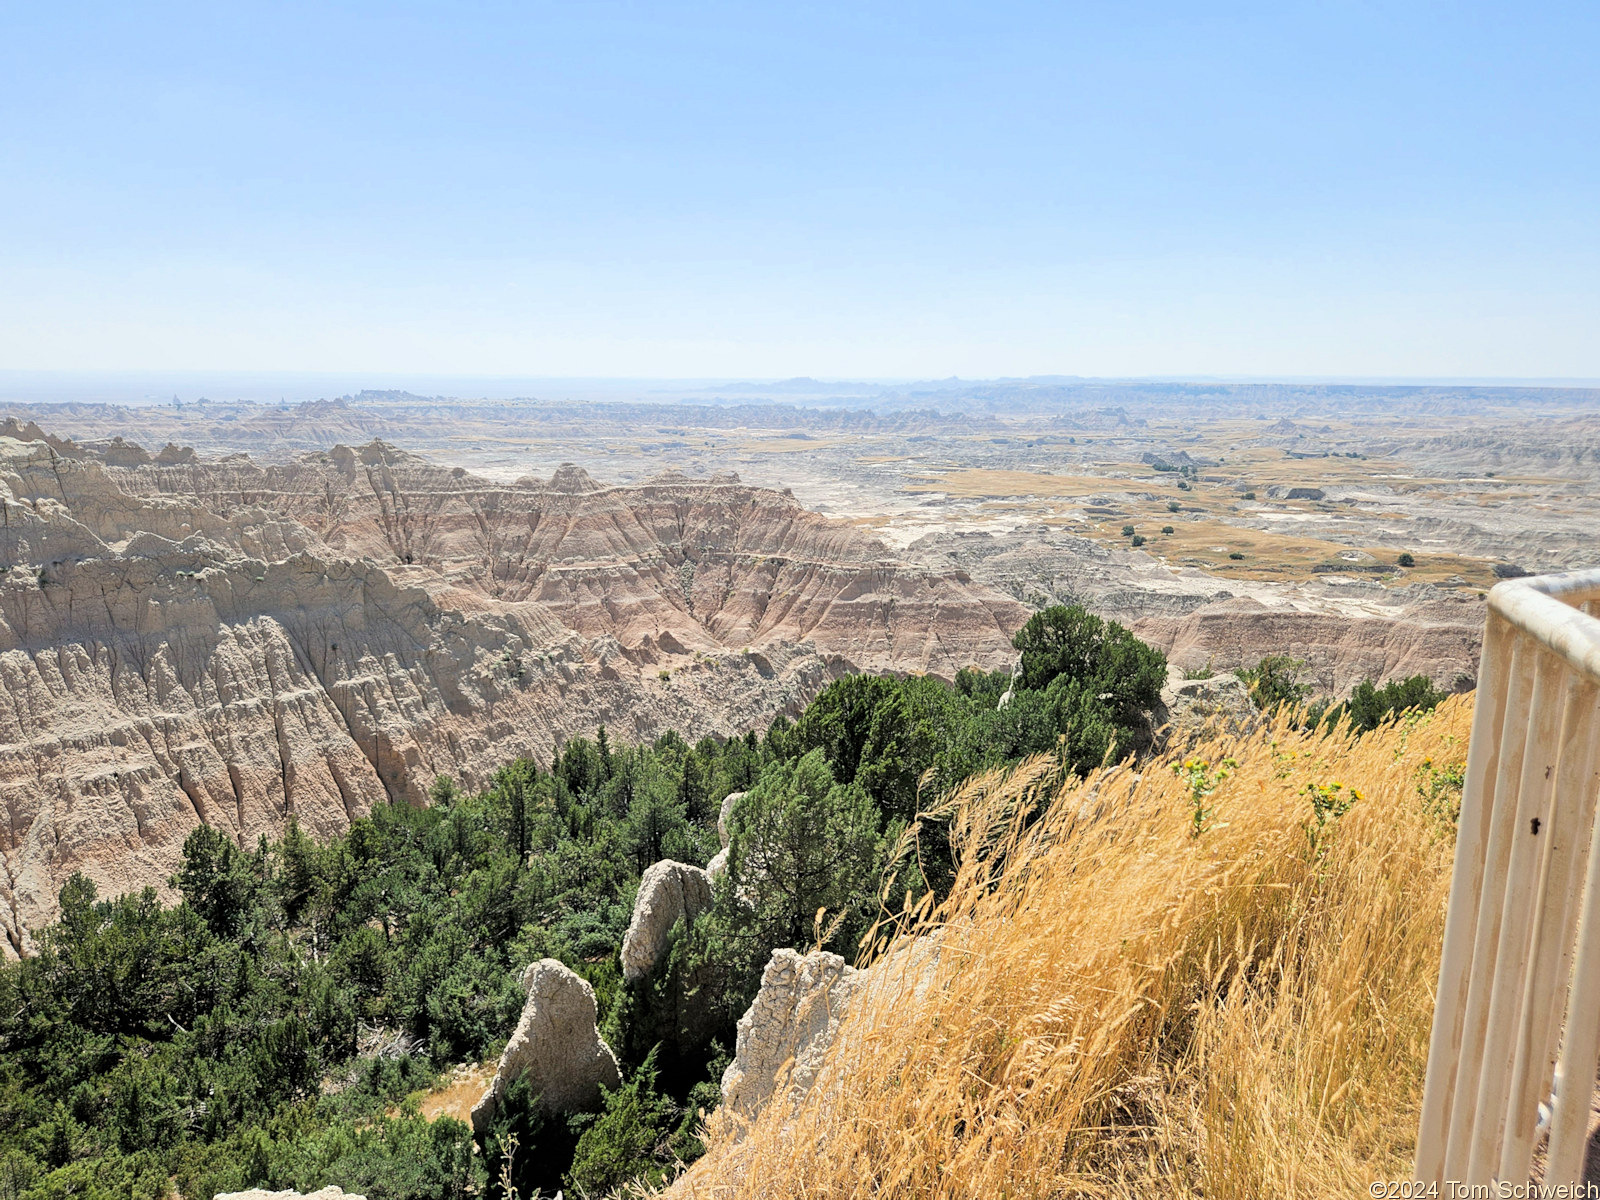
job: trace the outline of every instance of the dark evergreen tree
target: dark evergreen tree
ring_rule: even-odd
[[[243,852],[225,832],[203,825],[193,830],[185,841],[182,866],[173,881],[187,903],[218,937],[236,937],[242,933],[251,915],[257,890],[262,881],[263,862]]]

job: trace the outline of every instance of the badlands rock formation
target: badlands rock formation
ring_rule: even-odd
[[[1154,716],[1158,725],[1166,725],[1165,746],[1170,750],[1200,738],[1218,735],[1238,737],[1246,734],[1256,727],[1262,717],[1251,700],[1249,688],[1234,673],[1226,672],[1197,680],[1185,679],[1182,668],[1169,664],[1167,681],[1160,694],[1161,707]]]
[[[713,883],[727,870],[728,850],[725,845],[709,860],[705,869],[708,879]]]
[[[0,798],[8,819],[0,838],[0,949],[25,953],[71,871],[83,869],[107,896],[167,880],[189,831],[204,821],[248,844],[281,834],[291,818],[317,837],[336,834],[382,799],[421,803],[435,774],[474,786],[515,755],[544,755],[566,738],[605,723],[624,737],[740,732],[800,706],[831,679],[854,669],[952,673],[971,662],[993,669],[1011,661],[1010,634],[1027,615],[1019,604],[954,572],[905,565],[854,529],[805,512],[788,496],[736,483],[665,477],[638,487],[603,487],[575,468],[502,486],[377,445],[336,448],[272,468],[239,457],[208,464],[180,452],[142,455],[125,442],[96,455],[72,445],[0,437],[0,679],[8,703],[0,717]]]
[[[1218,672],[1254,664],[1266,655],[1288,652],[1308,663],[1308,677],[1320,690],[1342,696],[1362,680],[1427,675],[1445,687],[1476,673],[1485,611],[1476,596],[1423,585],[1387,588],[1374,581],[1330,573],[1313,582],[1293,584],[1222,580],[1196,569],[1171,569],[1143,551],[1110,547],[1053,527],[1041,526],[1004,535],[973,533],[928,536],[912,544],[907,553],[933,570],[960,571],[1034,606],[1078,602],[1100,615],[1117,620],[1166,653],[1181,668],[1211,667]]]
[[[764,972],[758,996],[737,1023],[736,1054],[720,1081],[724,1105],[742,1117],[753,1118],[777,1095],[781,1084],[791,1102],[800,1099],[813,1085],[851,1004],[869,974],[850,967],[839,955],[821,950],[802,956],[791,948],[774,951]]]
[[[745,1119],[753,1118],[776,1097],[795,1103],[815,1084],[853,1006],[866,1003],[893,1006],[922,998],[937,981],[942,935],[933,934],[901,942],[866,969],[851,968],[838,954],[817,950],[803,956],[793,949],[775,949],[765,969],[757,996],[737,1024],[736,1053],[720,1082],[724,1106]]]
[[[725,872],[727,865],[729,841],[729,823],[735,805],[746,793],[742,791],[729,793],[720,804],[717,827],[721,848],[707,864],[706,871],[709,879],[713,882]]]
[[[1181,618],[1147,618],[1131,626],[1140,637],[1165,650],[1174,664],[1220,670],[1254,664],[1268,654],[1287,653],[1308,663],[1308,678],[1322,691],[1341,697],[1363,679],[1385,680],[1426,674],[1444,688],[1475,679],[1481,646],[1483,608],[1466,598],[1426,588],[1407,598],[1370,582],[1331,582],[1307,586],[1292,598],[1246,596],[1212,602]]]
[[[601,1099],[600,1087],[615,1088],[621,1081],[616,1057],[597,1031],[595,998],[591,985],[555,959],[544,959],[527,967],[520,981],[527,997],[519,1022],[502,1055],[492,1083],[471,1112],[472,1127],[480,1136],[487,1131],[501,1100],[512,1083],[525,1076],[542,1106],[551,1113],[573,1112],[592,1107]]]
[[[854,529],[807,513],[787,495],[743,486],[731,475],[703,482],[669,472],[637,487],[602,487],[579,468],[563,466],[546,483],[530,478],[500,486],[374,443],[355,451],[343,446],[280,468],[236,464],[144,468],[124,472],[119,483],[146,496],[199,499],[214,511],[233,512],[264,506],[294,518],[343,555],[371,558],[409,581],[473,592],[478,599],[531,604],[585,638],[609,637],[632,654],[656,662],[749,649],[761,660],[766,648],[810,642],[824,658],[847,660],[855,669],[954,672],[976,658],[1005,659],[1007,632],[1023,615],[1016,605],[958,577],[908,568]]]
[[[712,899],[711,879],[705,869],[670,860],[663,860],[652,865],[644,872],[620,953],[624,979],[631,982],[648,977],[666,949],[670,931],[681,919],[686,925],[711,907]]]
[[[729,826],[734,809],[738,802],[747,794],[743,791],[735,791],[728,794],[720,804],[717,822],[717,829],[720,842],[724,850],[728,847],[730,838]]]

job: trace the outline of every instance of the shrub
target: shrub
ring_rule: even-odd
[[[1335,726],[1341,717],[1347,715],[1352,729],[1358,732],[1369,732],[1398,715],[1408,711],[1430,711],[1451,694],[1435,687],[1429,677],[1419,674],[1402,681],[1390,681],[1379,688],[1370,677],[1356,686],[1347,702],[1336,707],[1327,714],[1324,723],[1329,729]]]
[[[1243,553],[1235,551],[1230,553],[1228,556],[1230,560],[1241,561],[1246,557]]]
[[[657,1155],[657,1147],[664,1143],[678,1116],[675,1105],[656,1091],[655,1055],[653,1051],[625,1084],[606,1093],[604,1113],[579,1137],[565,1186],[581,1196],[603,1196],[633,1181],[652,1186],[664,1184],[672,1162]]]
[[[1180,511],[1182,507],[1181,504],[1175,501],[1169,501],[1167,505],[1167,509],[1169,512],[1176,513]]]
[[[1130,717],[1155,706],[1165,679],[1165,656],[1142,642],[1118,623],[1105,621],[1078,606],[1056,606],[1033,615],[1012,640],[1021,657],[1021,687],[1041,690],[1060,677],[1082,682],[1106,698],[1121,715]]]
[[[1170,535],[1174,533],[1176,529],[1171,525],[1162,526],[1161,532],[1166,535]]]
[[[1141,535],[1133,535],[1131,539],[1131,545],[1135,547],[1139,547],[1145,544],[1146,538]]]
[[[512,1081],[498,1103],[491,1126],[482,1139],[483,1160],[489,1171],[488,1195],[494,1200],[505,1200],[537,1194],[540,1188],[551,1192],[561,1184],[561,1163],[570,1161],[577,1140],[566,1121],[546,1114],[533,1091],[526,1074]]]
[[[1248,491],[1243,494],[1243,499],[1248,500],[1255,500],[1258,494],[1254,491]]]
[[[1397,564],[1402,567],[1413,567],[1417,564],[1414,556],[1408,552],[1402,552],[1397,559]]]
[[[238,937],[244,930],[252,916],[253,905],[264,869],[263,856],[243,852],[227,834],[210,826],[200,825],[187,836],[183,850],[183,864],[172,882],[183,895],[188,905],[220,937]]]
[[[817,697],[783,738],[783,758],[797,758],[813,749],[821,749],[836,782],[861,784],[886,816],[911,821],[919,806],[919,781],[951,739],[952,730],[959,725],[959,715],[952,710],[953,692],[939,681],[927,678],[904,680],[859,674],[834,682]]]
[[[1135,527],[1130,524],[1122,526],[1122,536],[1127,537],[1132,537],[1135,533]]]
[[[790,763],[771,763],[735,809],[730,823],[727,868],[717,885],[717,908],[728,963],[746,986],[758,979],[773,947],[810,945],[819,909],[834,918],[854,914],[857,933],[864,924],[858,921],[877,882],[881,847],[878,810],[860,783],[837,784],[820,747]],[[851,949],[854,945],[848,926],[840,931],[840,943]]]
[[[1307,664],[1286,654],[1265,656],[1252,668],[1238,668],[1235,673],[1249,688],[1251,697],[1257,708],[1265,712],[1273,712],[1281,706],[1298,707],[1311,693],[1311,686],[1300,682],[1300,676]]]

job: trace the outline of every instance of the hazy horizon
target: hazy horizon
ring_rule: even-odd
[[[874,390],[992,385],[1089,384],[1117,387],[1189,384],[1228,386],[1270,385],[1375,388],[1420,387],[1550,389],[1600,389],[1600,378],[1461,378],[1441,377],[1233,376],[1192,374],[1107,377],[1058,375],[973,377],[830,378],[815,376],[764,378],[729,376],[695,378],[574,376],[419,375],[378,371],[324,372],[130,371],[19,371],[0,368],[0,405],[106,403],[136,406],[198,401],[297,404],[355,396],[363,392],[404,392],[423,397],[489,401],[582,399],[596,402],[640,400],[717,402],[719,390],[743,397],[786,399],[786,385],[816,383],[818,392],[790,391],[811,407],[829,391],[846,403]]]

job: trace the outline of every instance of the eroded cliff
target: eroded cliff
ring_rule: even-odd
[[[383,797],[419,803],[436,773],[474,785],[515,754],[545,755],[563,739],[605,723],[624,737],[739,732],[799,706],[834,676],[856,669],[952,673],[970,663],[993,669],[1010,661],[1009,637],[1027,611],[961,573],[907,565],[855,530],[804,511],[791,497],[721,478],[705,482],[668,475],[635,487],[605,487],[575,468],[502,486],[373,443],[267,468],[239,459],[207,464],[182,453],[81,454],[63,443],[0,437],[0,798],[9,820],[0,834],[5,952],[25,952],[33,929],[52,917],[61,880],[81,868],[108,894],[166,881],[188,832],[203,820],[247,843],[281,834],[291,816],[312,834],[334,834]]]

